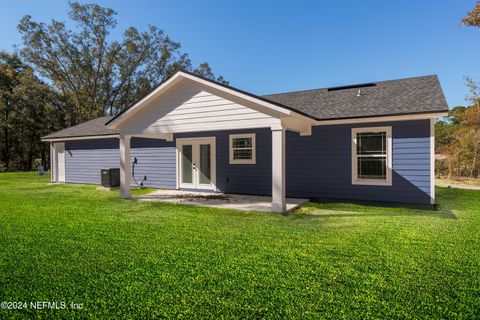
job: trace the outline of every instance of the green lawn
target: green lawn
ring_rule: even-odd
[[[344,204],[330,204],[308,205],[286,217],[278,214],[246,212],[119,200],[117,191],[102,191],[90,186],[48,184],[48,178],[29,173],[9,174],[0,174],[0,301],[53,301],[82,304],[82,310],[52,310],[0,310],[0,319],[17,318],[132,318],[145,319],[158,317],[199,318],[346,318],[463,318],[480,318],[480,191],[438,188],[439,211],[426,211],[401,208],[383,208]]]

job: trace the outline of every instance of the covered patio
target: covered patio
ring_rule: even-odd
[[[119,130],[120,152],[120,193],[122,198],[131,198],[131,137],[163,139],[175,143],[176,151],[176,179],[176,190],[190,189],[224,192],[219,186],[216,174],[217,167],[226,164],[218,163],[217,158],[225,156],[226,151],[217,146],[215,133],[237,130],[252,131],[257,129],[270,130],[271,142],[271,197],[246,197],[231,195],[228,202],[217,199],[209,199],[208,204],[224,207],[252,208],[262,211],[270,210],[275,212],[286,213],[299,203],[304,203],[304,199],[286,199],[285,163],[286,131],[290,130],[306,136],[311,135],[311,126],[315,123],[313,119],[275,103],[185,72],[178,72],[137,103],[108,122],[108,128]],[[248,163],[240,161],[232,165],[237,167],[256,166],[256,160],[254,156]],[[164,200],[160,192],[140,200]],[[207,169],[202,172],[202,159],[206,159]],[[255,151],[254,140],[251,152]],[[189,204],[204,201],[196,200]],[[269,191],[257,194],[268,194]],[[230,155],[230,167],[232,164]]]

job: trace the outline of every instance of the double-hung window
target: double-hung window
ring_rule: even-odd
[[[377,185],[392,186],[392,148],[391,127],[371,127],[369,128],[352,128],[352,184]]]
[[[255,134],[236,134],[229,136],[230,151],[229,160],[230,164],[256,164],[256,149]]]

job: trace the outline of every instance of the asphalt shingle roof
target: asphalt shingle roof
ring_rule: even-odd
[[[437,76],[431,75],[418,77],[394,80],[382,81],[365,85],[355,85],[344,87],[326,88],[266,95],[259,97],[264,100],[268,100],[301,113],[317,120],[327,120],[371,117],[444,112],[449,110]],[[47,139],[103,135],[115,135],[119,132],[107,128],[106,123],[114,117],[109,116],[94,119],[72,127],[53,133],[42,138]]]
[[[118,131],[107,128],[105,124],[113,117],[111,116],[104,116],[106,117],[101,117],[88,121],[82,123],[78,125],[70,127],[48,135],[41,138],[44,139],[51,139],[71,137],[93,136],[102,135],[117,135]]]
[[[331,91],[327,88],[294,92],[266,95],[261,97],[293,108],[311,116],[318,120],[342,119],[380,116],[431,113],[448,111],[448,106],[438,79],[436,75],[376,82],[374,86],[360,87]],[[360,89],[360,96],[357,95]]]

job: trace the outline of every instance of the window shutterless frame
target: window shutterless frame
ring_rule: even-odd
[[[364,185],[387,186],[392,186],[392,126],[386,126],[384,127],[372,127],[356,128],[352,128],[352,184],[357,185]],[[386,179],[364,179],[358,177],[358,160],[359,156],[357,153],[357,139],[358,133],[386,133]],[[371,155],[371,157],[385,157],[383,156]]]
[[[256,143],[255,134],[233,134],[229,136],[229,164],[256,164]],[[235,159],[234,154],[234,150],[251,150],[251,159]],[[234,147],[234,139],[251,139],[251,147]]]

